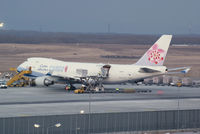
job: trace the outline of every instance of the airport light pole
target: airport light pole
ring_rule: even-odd
[[[182,84],[180,81],[178,83],[177,81],[178,93],[178,97],[177,95],[178,102],[177,106],[178,104],[178,108],[176,109],[178,109],[177,113],[178,111],[177,116],[177,129],[179,129],[179,125],[180,117],[179,118],[180,114],[179,111],[180,113],[180,103],[179,105],[180,101],[179,103],[180,99],[180,88]]]
[[[88,124],[88,134],[90,134],[90,122],[91,108],[91,90],[89,88],[89,111]]]
[[[46,127],[46,134],[48,134],[49,128],[55,127],[58,128],[61,126],[61,123],[57,123],[53,125],[52,126]],[[34,124],[35,129],[36,128],[40,128],[40,124]],[[44,128],[44,127],[43,126],[43,128]]]
[[[4,23],[2,22],[0,22],[0,31],[2,27],[3,28],[4,27]]]
[[[77,113],[76,118],[76,131],[75,129],[76,134],[79,132],[77,131],[81,129],[79,128],[77,128],[77,122],[78,118],[77,120],[78,116],[77,118],[78,114]],[[84,110],[82,110],[78,113],[83,114],[84,114]]]

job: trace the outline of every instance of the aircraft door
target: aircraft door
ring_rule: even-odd
[[[111,67],[110,65],[104,65],[101,69],[102,78],[103,77],[109,77],[109,71]]]

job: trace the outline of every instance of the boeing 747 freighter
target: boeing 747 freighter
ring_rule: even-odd
[[[166,56],[172,37],[172,35],[162,35],[150,48],[136,63],[124,65],[125,64],[111,64],[93,63],[71,62],[67,62],[49,58],[29,58],[24,62],[17,68],[18,72],[31,68],[32,73],[27,75],[35,80],[36,85],[43,86],[47,86],[52,85],[55,83],[63,82],[68,84],[81,83],[90,89],[94,88],[98,88],[99,90],[103,90],[103,84],[120,83],[130,81],[137,81],[135,82],[141,81],[146,78],[165,74],[169,71],[166,66],[163,66]],[[185,68],[177,68],[180,69],[187,69]],[[175,70],[177,69],[173,69],[173,71]]]

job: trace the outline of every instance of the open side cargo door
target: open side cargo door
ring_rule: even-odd
[[[107,65],[109,64],[102,66],[101,71],[101,73],[102,77],[106,78],[109,77],[109,71],[111,67],[111,65]]]

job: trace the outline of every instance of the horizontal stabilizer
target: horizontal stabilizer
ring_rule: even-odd
[[[184,74],[188,73],[191,69],[191,67],[178,67],[180,68],[176,68],[166,69],[169,71],[165,74]]]

